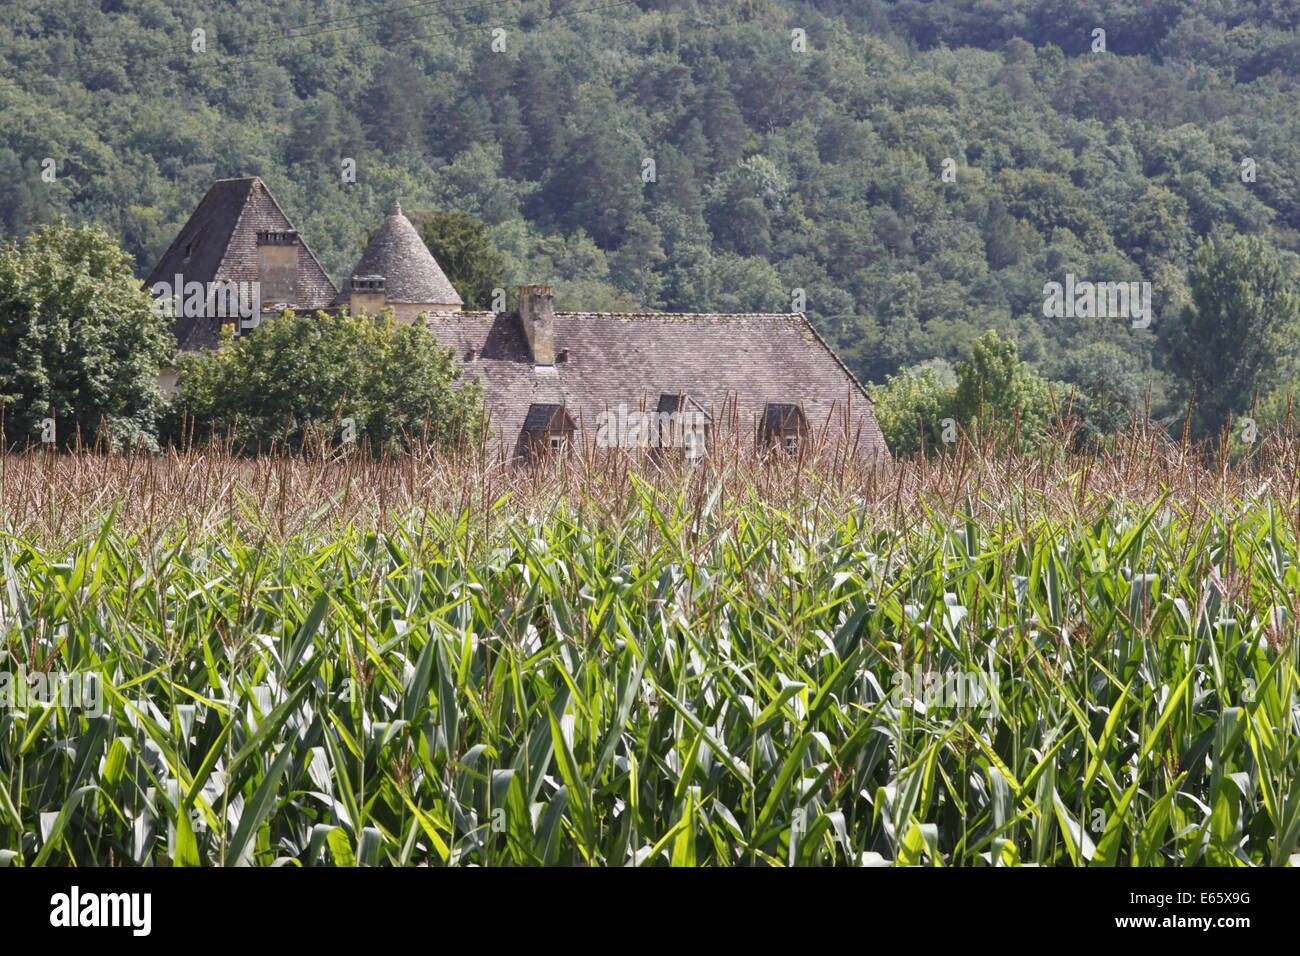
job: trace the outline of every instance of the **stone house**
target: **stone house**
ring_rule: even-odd
[[[258,280],[262,291],[257,323],[284,310],[391,309],[400,322],[422,321],[453,354],[468,378],[483,384],[491,442],[505,454],[522,459],[563,452],[579,444],[695,455],[725,435],[795,454],[806,443],[831,441],[865,459],[885,459],[887,452],[866,391],[802,314],[608,313],[557,311],[551,286],[521,286],[516,311],[470,313],[412,225],[395,203],[340,292],[259,178],[215,182],[149,278],[149,284],[178,274],[202,282]],[[216,346],[223,317],[178,317],[171,326],[181,350]]]

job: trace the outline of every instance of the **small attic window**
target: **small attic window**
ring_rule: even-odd
[[[652,457],[657,457],[672,448],[692,464],[697,464],[706,455],[712,432],[712,417],[701,404],[682,392],[661,394],[656,408],[653,426],[657,431]]]
[[[556,355],[556,364],[565,363],[569,361],[570,353],[569,349],[565,348],[558,351]]]
[[[526,416],[522,434],[522,450],[526,457],[536,458],[548,454],[561,454],[566,451],[576,430],[576,425],[564,406],[559,404],[532,404]]]
[[[465,357],[465,361],[474,361],[478,356],[478,351],[475,347],[470,347],[466,350]]]
[[[272,245],[278,245],[289,246],[298,244],[298,234],[296,230],[259,230],[256,235],[257,246]]]
[[[800,405],[783,403],[769,403],[765,407],[759,430],[759,439],[761,444],[779,447],[792,456],[797,454],[800,445],[808,430],[807,419]]]
[[[376,294],[385,292],[386,281],[384,276],[374,275],[353,275],[349,281],[350,291],[359,294]]]
[[[183,254],[183,261],[187,261],[191,258],[195,244],[193,239],[185,244]]]

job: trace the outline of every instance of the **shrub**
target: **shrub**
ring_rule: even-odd
[[[130,259],[106,233],[88,226],[71,226],[61,223],[45,226],[21,244],[16,242],[0,247],[0,408],[4,408],[3,441],[16,446],[41,437],[43,420],[54,418],[57,444],[66,447],[78,441],[115,445],[155,447],[155,428],[163,407],[156,376],[169,348],[163,319],[153,314],[148,296],[133,275]]]
[[[313,430],[338,429],[335,436],[367,444],[376,452],[400,448],[417,438],[444,445],[456,440],[476,441],[482,424],[480,387],[459,382],[462,373],[450,354],[423,325],[399,325],[388,312],[377,315],[298,315],[289,312],[215,351],[189,354],[180,359],[176,419],[188,415],[194,433],[227,435],[246,448],[281,442],[296,449]]]

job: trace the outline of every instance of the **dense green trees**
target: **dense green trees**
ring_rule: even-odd
[[[897,455],[912,455],[922,451],[931,454],[958,439],[959,434],[953,410],[956,379],[950,366],[931,363],[912,367],[889,377],[884,385],[871,388],[875,413],[890,451]]]
[[[1209,238],[1196,249],[1189,274],[1191,301],[1174,320],[1164,325],[1163,336],[1170,364],[1194,389],[1191,422],[1194,437],[1211,437],[1233,416],[1248,415],[1260,388],[1276,384],[1278,373],[1292,363],[1300,330],[1300,300],[1276,253],[1257,237],[1235,236],[1225,239]]]
[[[119,448],[154,445],[154,427],[162,406],[155,378],[172,345],[162,320],[152,313],[149,297],[133,274],[130,260],[109,236],[96,228],[59,223],[42,228],[22,243],[12,242],[0,248],[0,415],[4,415],[1,442],[14,446],[46,441],[61,446],[103,444]]]
[[[954,413],[956,418],[972,431],[993,428],[1010,432],[1013,428],[1026,440],[1037,439],[1054,411],[1049,383],[1020,358],[1014,341],[1001,341],[995,331],[989,331],[974,344],[970,359],[957,364],[957,383],[954,393]]]
[[[932,453],[956,442],[964,435],[1029,445],[1041,438],[1062,400],[1053,397],[1051,384],[1020,359],[1014,342],[1002,339],[991,329],[974,342],[969,359],[958,363],[955,370],[940,360],[922,363],[888,379],[884,387],[871,389],[877,416],[890,449],[896,454]]]
[[[331,442],[365,444],[377,452],[405,447],[411,440],[445,444],[454,441],[476,441],[481,425],[480,386],[460,383],[461,372],[449,353],[424,326],[394,323],[390,314],[349,316],[283,314],[221,350],[183,355],[180,363],[179,392],[172,405],[172,428],[186,427],[186,435],[228,437],[247,450],[268,449],[275,443],[296,448],[313,428]]]
[[[549,281],[562,308],[702,310],[787,310],[799,288],[811,319],[863,380],[879,382],[934,357],[955,365],[992,328],[1044,377],[1076,385],[1090,424],[1103,431],[1122,426],[1137,402],[1161,420],[1177,420],[1189,393],[1191,368],[1160,342],[1190,302],[1191,249],[1205,236],[1253,235],[1274,251],[1289,282],[1300,270],[1300,129],[1294,121],[1300,63],[1300,16],[1291,5],[1261,0],[1189,0],[1136,4],[1123,0],[890,0],[645,0],[591,11],[541,0],[512,3],[498,47],[480,9],[375,5],[346,16],[307,0],[216,5],[178,0],[162,8],[0,0],[8,30],[0,38],[0,177],[0,228],[13,235],[63,212],[118,234],[144,274],[216,176],[264,175],[333,275],[343,278],[394,197],[410,209],[456,210],[484,224],[502,264],[466,281],[476,305],[491,271],[502,286]],[[1147,329],[1119,320],[1044,317],[1044,285],[1070,275],[1093,282],[1150,281],[1155,317]],[[1295,376],[1292,343],[1261,388],[1284,388]],[[208,29],[209,54],[190,52],[194,27]],[[476,262],[485,261],[481,234],[466,222]],[[1096,27],[1108,31],[1105,52],[1092,52]],[[456,229],[438,255],[456,257]],[[355,183],[341,175],[346,160],[355,162]]]
[[[436,210],[413,215],[425,243],[461,297],[466,310],[484,310],[492,308],[493,289],[504,288],[504,258],[493,248],[488,227],[468,214],[458,210]]]

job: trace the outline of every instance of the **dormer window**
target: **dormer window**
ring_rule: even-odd
[[[550,454],[557,455],[565,453],[568,449],[570,440],[576,431],[576,425],[562,404],[538,404],[531,405],[526,416],[520,439],[522,452],[526,457],[534,459]]]
[[[801,443],[808,431],[807,419],[800,405],[789,403],[767,403],[759,427],[759,442],[761,446],[778,446],[791,456],[797,455]]]
[[[706,454],[712,428],[712,418],[699,403],[683,393],[661,393],[654,416],[651,440],[653,457],[658,457],[668,450],[673,450],[692,464],[700,462]]]

